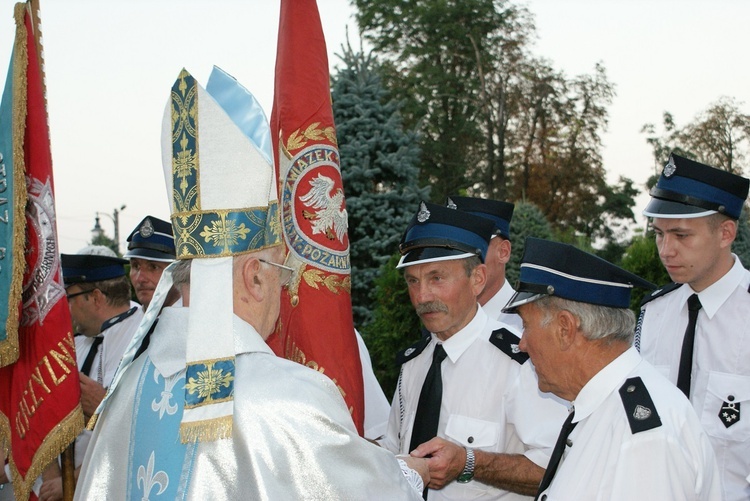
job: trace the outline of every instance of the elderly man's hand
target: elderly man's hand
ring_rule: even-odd
[[[81,393],[81,405],[86,419],[90,418],[94,413],[106,394],[106,391],[104,387],[96,381],[79,372]]]
[[[63,501],[62,477],[56,477],[54,478],[44,480],[40,489],[39,498],[40,501]]]
[[[452,442],[437,437],[418,446],[415,450],[411,452],[411,456],[421,458],[427,458],[427,463],[429,467],[430,478],[429,487],[433,489],[441,489],[454,480],[460,475],[464,468],[466,459],[466,451],[464,447]]]
[[[404,455],[397,456],[406,463],[408,467],[414,470],[419,474],[422,479],[425,486],[429,485],[430,479],[430,475],[429,468],[425,459]]]

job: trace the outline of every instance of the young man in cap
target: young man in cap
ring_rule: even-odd
[[[492,221],[495,227],[488,247],[486,260],[487,278],[485,287],[478,297],[478,302],[489,316],[522,331],[522,321],[518,315],[503,313],[503,308],[515,292],[505,275],[506,266],[511,256],[510,226],[515,204],[506,202],[479,198],[456,196],[450,196],[447,201],[446,206],[474,215],[486,218]]]
[[[632,345],[635,316],[628,308],[632,286],[652,288],[648,282],[595,256],[565,244],[528,238],[521,267],[519,290],[506,307],[507,311],[520,313],[525,329],[518,348],[528,353],[536,368],[540,390],[552,392],[572,404],[568,418],[563,425],[537,496],[541,500],[702,500],[720,500],[718,471],[712,449],[688,400],[649,363],[644,361]]]
[[[117,258],[111,250],[99,246],[85,249],[90,254],[61,254],[61,261],[63,278],[72,321],[75,330],[76,356],[80,372],[81,390],[81,406],[87,419],[95,412],[111,383],[120,361],[143,316],[138,304],[130,301],[131,290],[125,271],[126,260]],[[62,499],[62,488],[59,468],[54,463],[43,476],[44,482],[40,491],[40,499]],[[75,465],[77,474],[82,463],[91,435],[91,431],[83,431],[75,441]]]
[[[216,83],[223,90],[215,95],[203,89],[184,69],[173,86],[164,120],[163,139],[164,170],[179,252],[178,264],[165,271],[131,349],[152,324],[173,281],[182,293],[183,306],[162,309],[147,350],[136,359],[134,349],[129,350],[98,419],[75,499],[144,499],[158,495],[166,499],[419,499],[420,476],[388,452],[360,438],[339,390],[327,376],[300,364],[276,356],[265,342],[275,326],[280,312],[281,288],[291,279],[292,268],[285,266],[276,177],[263,145],[270,145],[270,131],[257,101],[231,77],[215,67],[207,88]],[[235,123],[228,114],[244,118]],[[190,155],[189,169],[182,161]]]
[[[152,216],[146,216],[131,233],[127,238],[128,250],[124,257],[130,260],[130,279],[137,298],[145,311],[150,303],[157,285],[165,268],[175,260],[175,249],[172,224]],[[165,302],[166,307],[172,304],[179,299],[179,293],[174,289]]]
[[[478,305],[477,298],[485,287],[487,273],[484,261],[495,224],[488,219],[430,203],[422,203],[418,212],[406,230],[400,246],[402,257],[398,265],[403,270],[411,301],[425,328],[425,334],[420,341],[398,356],[402,368],[392,406],[387,434],[381,444],[391,451],[429,457],[431,481],[427,498],[432,500],[493,499],[523,499],[534,492],[541,479],[558,429],[565,416],[565,406],[539,392],[532,369],[518,349],[518,333],[493,319]],[[489,470],[487,461],[503,465],[503,469]]]
[[[750,184],[749,179],[672,154],[651,194],[652,199],[643,214],[651,218],[660,258],[674,283],[665,286],[644,300],[639,321],[636,343],[645,359],[650,361],[688,396],[714,448],[721,473],[723,500],[750,500],[750,321],[750,273],[731,250]]]

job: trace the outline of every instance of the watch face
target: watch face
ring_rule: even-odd
[[[457,477],[457,482],[462,483],[466,483],[472,480],[473,476],[474,476],[473,473],[463,473]]]

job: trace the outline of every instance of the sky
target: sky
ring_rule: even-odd
[[[279,0],[40,0],[56,196],[58,233],[62,252],[73,253],[89,243],[96,213],[101,214],[101,226],[110,237],[114,235],[113,212],[118,208],[121,250],[125,249],[125,238],[146,215],[170,218],[161,162],[160,143],[161,120],[171,86],[183,66],[205,85],[213,64],[225,69],[256,95],[268,115],[271,109],[279,7]],[[750,2],[743,0],[528,0],[524,3],[534,15],[538,34],[533,54],[546,58],[569,77],[593,71],[596,62],[602,62],[618,93],[609,109],[609,128],[603,135],[603,161],[611,183],[624,174],[641,187],[657,167],[641,129],[644,123],[660,124],[663,111],[671,111],[680,127],[722,96],[735,97],[746,112],[750,97],[750,68],[743,56],[750,44],[750,31],[745,27],[750,15]],[[360,43],[349,0],[318,0],[331,70],[342,65],[337,56],[348,33],[354,47]],[[0,0],[0,82],[4,83],[14,37],[13,0]],[[648,201],[645,189],[636,206],[637,216]]]

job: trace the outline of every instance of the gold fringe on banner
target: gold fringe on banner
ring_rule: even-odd
[[[8,317],[6,323],[6,342],[0,345],[0,366],[5,366],[15,362],[19,355],[18,334],[20,303],[22,299],[23,275],[25,267],[25,227],[26,223],[25,210],[27,199],[24,154],[24,138],[27,110],[27,77],[28,57],[26,41],[27,33],[24,18],[26,5],[18,2],[13,10],[16,23],[16,34],[13,53],[12,110],[12,125],[13,191],[13,233],[11,245],[13,250],[11,268],[12,277],[8,297]]]
[[[78,435],[83,426],[84,418],[80,404],[55,427],[45,439],[35,453],[25,479],[21,477],[12,456],[8,454],[8,461],[13,482],[15,498],[19,500],[28,498],[35,480],[44,470]],[[10,434],[10,423],[0,421],[0,431],[6,432],[2,429],[7,425]]]

